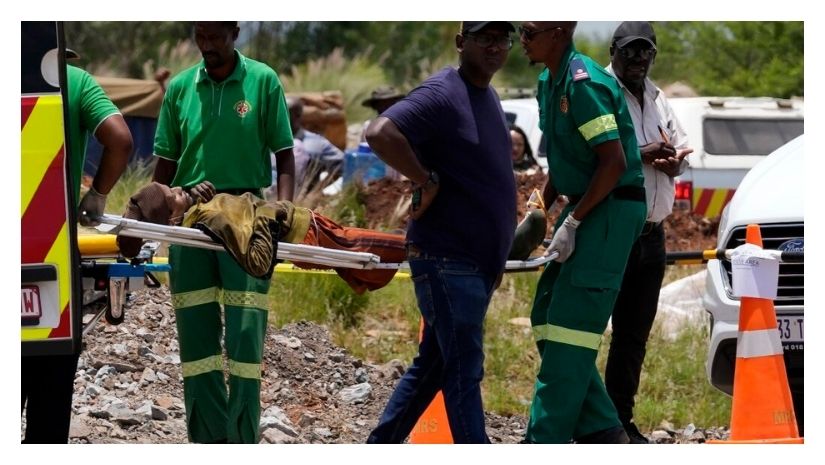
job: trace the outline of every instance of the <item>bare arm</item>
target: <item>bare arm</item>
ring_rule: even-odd
[[[277,172],[277,178],[278,200],[285,200],[292,201],[295,187],[295,166],[292,148],[288,148],[275,153]]]
[[[133,141],[131,133],[124,119],[119,113],[105,119],[99,126],[95,134],[96,139],[100,142],[103,147],[101,162],[93,181],[93,186],[96,191],[104,195],[109,193],[126,168],[133,148]]]
[[[589,212],[609,194],[615,186],[627,167],[624,151],[619,140],[611,140],[595,146],[595,150],[598,156],[598,164],[587,190],[573,211],[572,216],[577,220],[582,221]]]
[[[379,158],[417,184],[423,184],[428,180],[429,172],[419,161],[408,141],[395,124],[389,119],[385,117],[379,117],[371,122],[366,132],[366,138],[371,148]]]
[[[159,157],[156,156],[157,160],[152,180],[153,181],[166,185],[170,185],[175,176],[177,168],[177,163],[174,161]]]
[[[415,153],[406,138],[392,121],[385,117],[379,117],[369,125],[366,136],[369,145],[379,158],[414,182],[414,188],[410,205],[410,217],[415,220],[421,217],[433,202],[439,191],[438,177],[430,177],[431,171],[423,166],[419,161]]]

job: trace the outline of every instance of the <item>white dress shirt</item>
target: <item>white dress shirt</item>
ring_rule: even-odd
[[[617,81],[623,90],[635,129],[635,133],[639,147],[655,142],[663,141],[662,132],[666,135],[670,144],[674,146],[677,150],[687,148],[688,142],[686,135],[664,94],[649,78],[645,78],[643,95],[644,101],[643,109],[638,100],[624,85],[617,77]],[[648,210],[647,215],[647,221],[654,222],[659,222],[665,219],[672,211],[675,195],[675,183],[674,178],[648,164],[643,163],[642,168],[645,181],[646,198]],[[687,166],[687,160],[683,159],[679,171],[680,175]],[[615,76],[612,66],[608,64],[606,68],[608,72]]]

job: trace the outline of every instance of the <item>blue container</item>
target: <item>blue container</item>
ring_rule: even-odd
[[[347,151],[345,154],[343,177],[343,182],[348,183],[354,181],[365,183],[382,178],[386,175],[386,165],[372,151],[367,143],[362,142],[355,151]]]

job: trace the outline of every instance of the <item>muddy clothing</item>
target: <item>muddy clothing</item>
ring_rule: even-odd
[[[599,161],[594,147],[611,140],[620,140],[625,153],[627,168],[610,194],[583,218],[576,234],[576,249],[565,263],[553,262],[543,273],[538,284],[531,316],[533,331],[542,360],[536,383],[527,434],[527,441],[543,443],[565,443],[582,436],[621,425],[595,365],[597,350],[615,301],[631,246],[641,231],[646,212],[641,161],[631,118],[621,90],[613,77],[591,59],[577,52],[572,44],[563,57],[557,76],[552,76],[546,68],[539,77],[538,93],[541,127],[547,138],[547,150],[550,175],[558,192],[571,198],[571,202],[559,216],[558,228],[588,188]]]
[[[277,252],[277,242],[310,245],[339,250],[374,253],[385,263],[401,263],[406,257],[404,236],[357,228],[345,227],[309,209],[295,206],[289,201],[267,202],[247,193],[240,196],[219,194],[207,203],[200,203],[191,208],[185,217],[183,225],[199,229],[223,245],[241,267],[250,275],[266,279],[271,276]],[[343,268],[334,268],[339,276],[346,281],[356,293],[379,289],[391,281],[397,270],[391,269],[378,269],[370,270]],[[293,262],[298,268],[329,269],[333,267],[309,263]]]

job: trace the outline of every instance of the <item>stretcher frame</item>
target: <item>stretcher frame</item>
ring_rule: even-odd
[[[278,242],[277,258],[285,261],[309,263],[339,268],[366,269],[410,269],[407,262],[394,263],[390,262],[381,262],[380,257],[372,253],[346,251],[302,244]],[[160,241],[210,250],[225,251],[224,247],[200,230],[187,227],[161,225],[105,214],[98,219],[103,224],[114,226],[107,233],[152,240]],[[555,252],[549,255],[525,260],[507,260],[504,271],[511,272],[532,270],[543,266],[556,258],[559,255]]]

